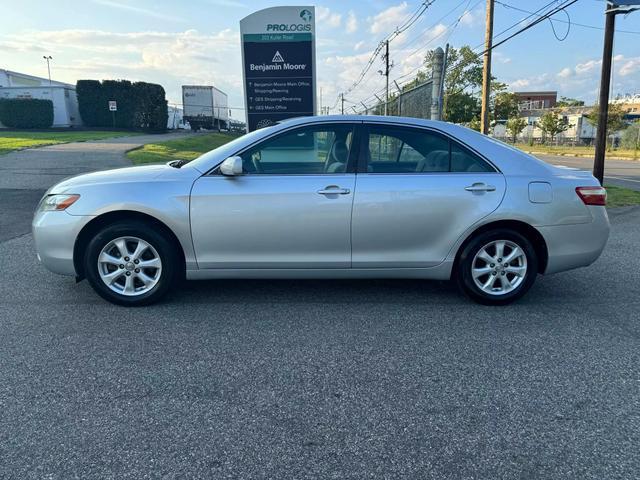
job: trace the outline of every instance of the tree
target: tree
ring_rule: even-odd
[[[493,103],[493,116],[494,120],[500,120],[509,119],[513,117],[517,117],[519,113],[518,104],[518,99],[516,94],[504,91],[496,91]]]
[[[571,127],[566,118],[561,115],[559,115],[557,111],[546,111],[540,118],[536,124],[543,133],[543,136],[550,135],[552,141],[555,139],[556,135],[567,130],[567,129]]]
[[[609,104],[606,127],[609,147],[610,149],[612,142],[614,133],[625,128],[626,127],[626,123],[624,119],[625,112],[619,104]],[[597,127],[599,123],[599,109],[597,104],[586,117],[591,124]]]
[[[556,104],[557,107],[571,107],[584,106],[584,101],[568,97],[561,96],[559,101]]]
[[[520,117],[514,117],[509,119],[506,123],[506,128],[508,132],[511,136],[514,143],[516,142],[517,137],[524,129],[527,125],[527,119]]]
[[[447,103],[448,113],[446,118],[448,122],[459,123],[467,123],[471,121],[475,118],[479,118],[481,107],[479,99],[470,94],[465,92],[462,92],[457,94],[450,96]]]

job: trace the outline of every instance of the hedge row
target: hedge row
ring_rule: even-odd
[[[51,100],[37,99],[0,99],[0,123],[7,127],[14,128],[47,128],[52,126],[54,117],[53,108],[53,103]]]
[[[125,80],[106,80],[101,82],[96,80],[78,80],[76,87],[80,114],[85,125],[91,127],[113,127],[115,118],[115,128],[140,129],[155,131],[164,131],[167,126],[168,115],[167,102],[165,98],[165,92],[162,86],[143,82],[132,82]],[[107,103],[114,99],[117,103],[117,112],[110,112]]]

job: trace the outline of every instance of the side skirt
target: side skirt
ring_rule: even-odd
[[[186,270],[186,280],[226,279],[357,279],[396,278],[446,280],[450,279],[453,261],[446,261],[438,266],[427,268],[398,268],[394,269],[386,268],[379,269],[375,268],[365,269],[212,269]]]

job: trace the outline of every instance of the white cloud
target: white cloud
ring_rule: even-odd
[[[600,60],[589,60],[589,61],[582,63],[577,64],[575,67],[575,72],[579,75],[587,73],[598,69],[603,61]]]
[[[621,66],[618,71],[619,75],[624,76],[628,76],[638,72],[640,72],[640,57],[635,57],[627,60]]]
[[[78,79],[86,78],[103,79],[126,78],[131,80],[158,83],[164,86],[169,100],[178,102],[181,97],[180,87],[184,84],[213,84],[228,92],[233,106],[241,104],[242,80],[240,58],[240,44],[238,31],[227,29],[215,33],[206,34],[193,30],[172,33],[166,32],[140,32],[118,33],[95,30],[25,31],[2,37],[2,44],[22,44],[22,52],[48,50],[53,52],[52,77],[58,80],[73,83]],[[38,76],[42,72],[32,72]],[[25,73],[30,73],[28,69],[24,69]]]
[[[473,14],[473,12],[469,10],[465,10],[465,11],[460,18],[460,23],[463,25],[468,26],[472,26],[476,24],[477,17]]]
[[[354,11],[353,10],[349,11],[348,16],[346,22],[346,29],[347,33],[354,33],[358,28],[358,23],[357,18]]]
[[[574,65],[568,65],[555,74],[544,73],[525,78],[518,78],[509,82],[510,87],[515,90],[521,89],[536,90],[557,90],[560,95],[585,100],[588,104],[595,101],[599,88],[601,68],[601,59],[594,58],[584,60]],[[613,85],[612,90],[614,95],[621,93],[636,92],[640,83],[640,57],[626,57],[621,54],[614,56],[614,72],[612,76]]]
[[[329,8],[321,6],[316,7],[317,17],[318,22],[322,25],[326,25],[333,28],[339,27],[341,25],[342,15],[337,13],[333,13]]]
[[[492,58],[499,63],[506,64],[510,63],[512,59],[508,57],[501,52],[499,51],[493,51]]]
[[[558,74],[558,77],[563,78],[568,78],[572,76],[574,72],[573,71],[571,68],[565,67],[567,68],[563,68]]]
[[[359,51],[365,44],[365,41],[360,41],[355,44],[354,49],[355,51]]]
[[[512,89],[518,89],[525,88],[529,87],[530,83],[531,83],[529,79],[517,79],[509,84]]]
[[[383,32],[388,33],[392,32],[398,26],[407,18],[408,14],[407,10],[408,6],[407,2],[403,1],[402,3],[388,8],[380,12],[373,17],[368,18],[370,25],[370,32],[376,34]]]

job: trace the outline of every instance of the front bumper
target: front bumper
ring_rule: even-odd
[[[544,238],[548,249],[548,260],[545,274],[550,274],[590,265],[599,258],[607,242],[610,230],[610,226],[605,207],[589,207],[593,218],[593,222],[580,224],[537,227]]]
[[[73,258],[75,241],[82,228],[94,217],[90,216],[73,216],[64,211],[38,211],[35,216],[32,223],[32,229],[38,258],[47,269],[57,274],[75,276],[76,274]]]

